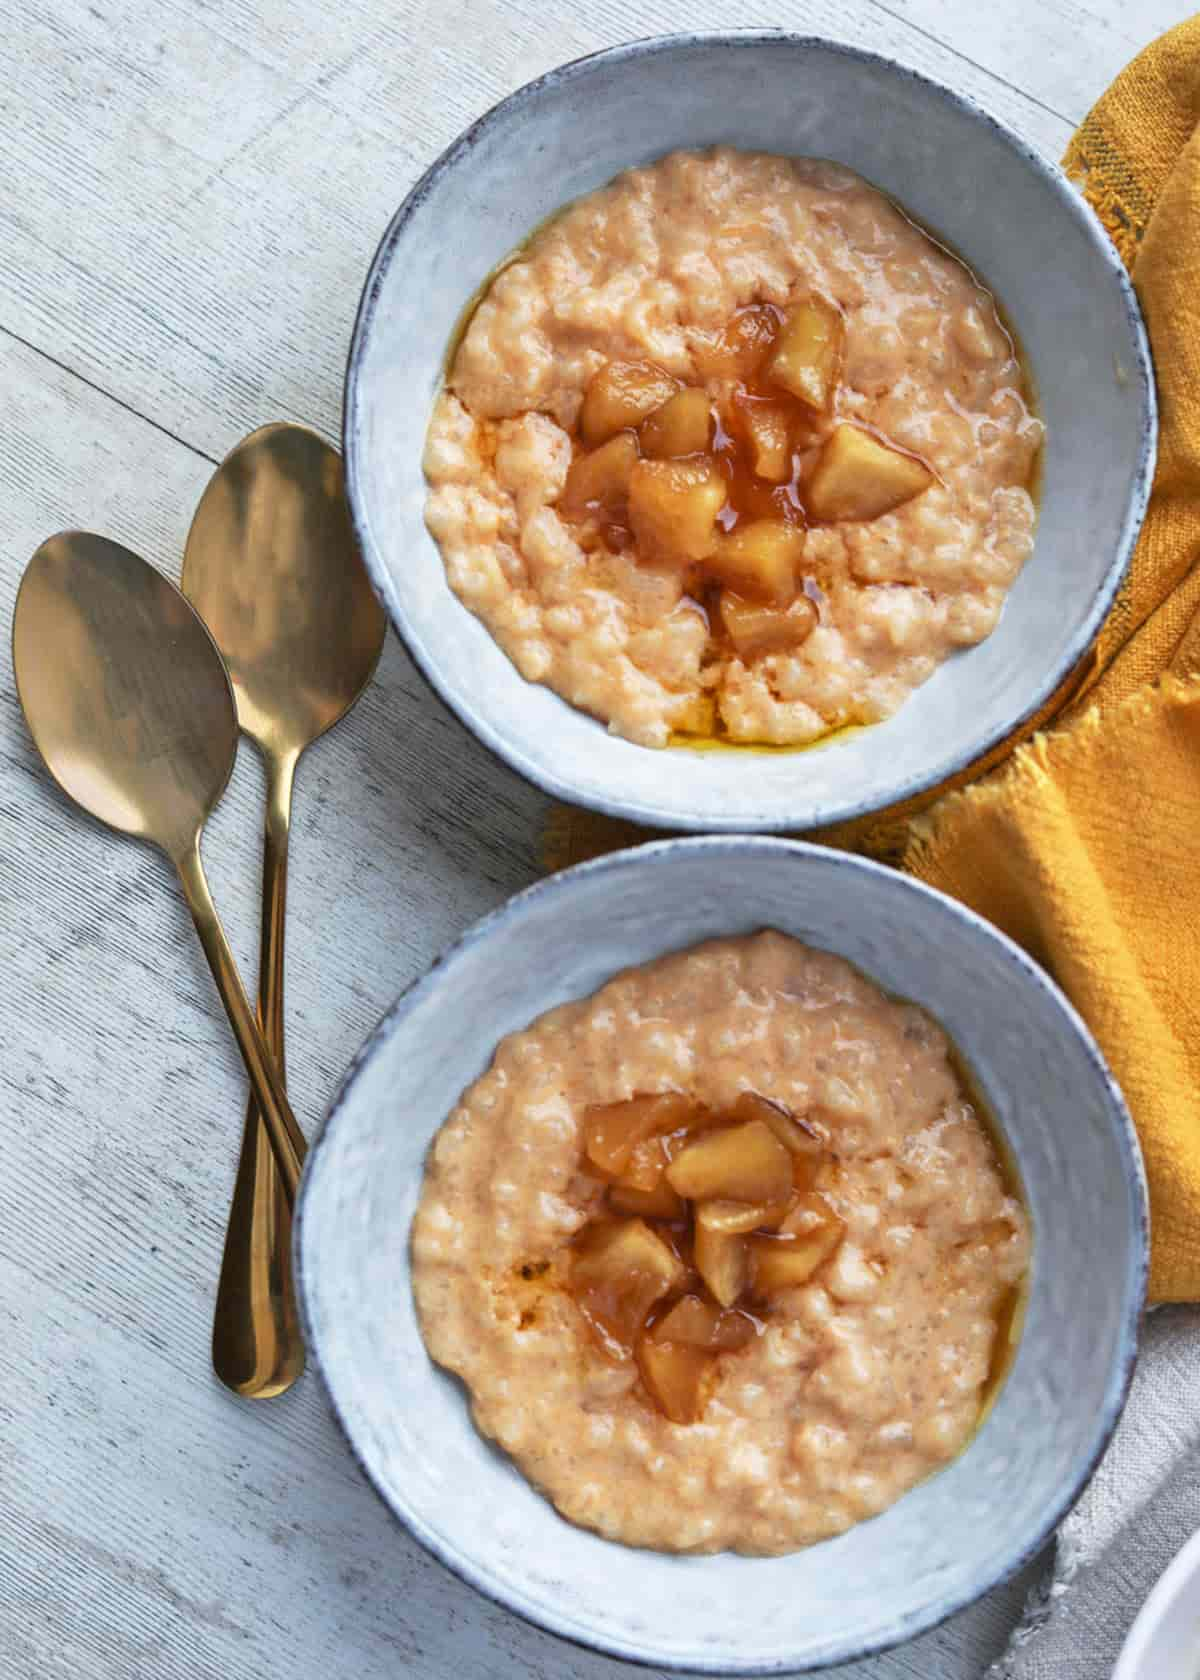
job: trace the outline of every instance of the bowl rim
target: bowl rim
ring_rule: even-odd
[[[293,1215],[293,1266],[296,1298],[306,1345],[340,1431],[359,1468],[391,1514],[438,1561],[481,1594],[529,1622],[581,1648],[677,1674],[774,1675],[807,1672],[861,1659],[898,1646],[937,1626],[1007,1580],[1032,1561],[1086,1487],[1120,1420],[1132,1381],[1148,1278],[1150,1218],[1146,1177],[1138,1137],[1122,1093],[1085,1021],[1045,970],[1006,934],[951,896],[873,860],[810,842],[760,835],[674,837],[624,848],[543,878],[514,895],[459,934],[399,994],[355,1054],[310,1147]],[[821,866],[885,879],[893,890],[915,893],[960,920],[969,937],[988,941],[1001,948],[1018,982],[1034,986],[1080,1041],[1109,1100],[1128,1187],[1137,1208],[1117,1346],[1103,1402],[1091,1422],[1090,1444],[1077,1473],[1064,1484],[1043,1523],[1002,1562],[964,1591],[932,1600],[922,1611],[900,1616],[865,1642],[852,1636],[816,1661],[740,1659],[733,1653],[683,1664],[610,1635],[585,1632],[576,1621],[523,1598],[438,1537],[413,1510],[395,1505],[353,1437],[321,1359],[304,1248],[308,1196],[324,1149],[342,1123],[364,1068],[426,994],[442,985],[455,958],[478,945],[499,937],[535,903],[569,894],[579,880],[638,867],[665,865],[679,852],[789,857],[798,868],[819,859]]]
[[[603,48],[555,67],[499,100],[449,144],[411,187],[386,227],[367,272],[352,333],[343,388],[342,437],[346,488],[353,528],[373,586],[416,667],[437,698],[496,757],[552,798],[652,828],[698,832],[776,832],[798,829],[812,832],[879,813],[916,799],[983,762],[1006,740],[1022,736],[1082,663],[1098,635],[1126,573],[1148,504],[1157,450],[1157,398],[1148,338],[1129,272],[1099,220],[1062,170],[976,101],[890,56],[820,36],[781,29],[684,31],[640,38]],[[988,129],[1039,176],[1080,228],[1117,284],[1131,338],[1142,403],[1142,426],[1131,491],[1109,569],[1061,659],[1034,689],[1020,713],[970,746],[905,779],[881,799],[850,792],[830,800],[816,815],[788,818],[752,809],[693,814],[680,806],[575,786],[568,771],[537,765],[445,676],[435,645],[429,647],[415,630],[386,563],[373,545],[364,492],[361,452],[360,385],[384,281],[405,226],[444,174],[458,166],[505,116],[546,91],[587,76],[595,65],[666,54],[700,44],[740,49],[778,44],[829,53],[886,70],[916,83]],[[512,681],[525,682],[513,665]]]

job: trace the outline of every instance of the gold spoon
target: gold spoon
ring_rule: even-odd
[[[174,866],[263,1113],[289,1201],[294,1198],[299,1175],[288,1133],[297,1131],[278,1070],[252,1015],[204,876],[199,847],[202,827],[227,785],[237,751],[237,721],[230,684],[218,650],[202,621],[180,592],[140,557],[113,541],[85,532],[61,532],[41,545],[25,570],[14,611],[13,657],[18,693],[33,739],[52,776],[71,798],[110,827],[161,847]]]
[[[267,776],[258,1014],[268,1044],[282,1072],[284,1065],[284,929],[288,840],[294,772],[302,752],[352,707],[377,664],[387,624],[357,550],[345,503],[340,457],[314,433],[295,425],[277,423],[254,432],[231,452],[207,486],[189,533],[181,583],[218,643],[230,673],[241,730],[261,749]],[[252,1092],[248,1106],[216,1301],[212,1343],[213,1368],[225,1385],[246,1398],[266,1398],[285,1392],[304,1369],[304,1350],[292,1289],[290,1254],[291,1218]],[[303,1159],[305,1142],[295,1137],[296,1155]]]

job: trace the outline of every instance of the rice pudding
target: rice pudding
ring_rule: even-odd
[[[451,586],[529,680],[544,683],[630,740],[660,748],[681,734],[793,746],[892,714],[952,651],[986,638],[1031,547],[1036,515],[1031,489],[1042,434],[1019,358],[990,293],[967,268],[860,177],[832,163],[718,149],[671,154],[574,203],[536,233],[492,280],[467,323],[432,415],[426,443],[427,525],[440,546]]]
[[[920,1008],[890,999],[842,959],[772,931],[707,943],[619,975],[588,999],[559,1007],[505,1040],[434,1139],[412,1234],[414,1294],[429,1353],[464,1380],[479,1430],[499,1443],[567,1518],[620,1542],[671,1551],[782,1553],[830,1536],[879,1511],[959,1452],[973,1434],[1004,1351],[1031,1244],[1026,1213],[1007,1183],[989,1132],[958,1075],[947,1038]]]

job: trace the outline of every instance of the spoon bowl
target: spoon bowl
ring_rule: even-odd
[[[267,753],[299,752],[336,723],[355,702],[373,672],[382,647],[387,622],[360,559],[349,517],[339,456],[314,432],[293,424],[270,424],[249,435],[228,455],[207,486],[189,531],[181,585],[211,631],[229,669],[241,729]]]
[[[206,627],[167,579],[122,545],[88,532],[62,532],[40,545],[24,574],[14,611],[13,660],[17,686],[32,736],[52,776],[75,802],[114,829],[160,845],[173,859],[185,850],[225,791],[236,756],[238,725],[232,690],[218,650]]]

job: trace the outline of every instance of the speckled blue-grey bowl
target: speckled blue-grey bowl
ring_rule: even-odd
[[[971,102],[888,60],[843,46],[779,33],[667,37],[616,48],[561,68],[511,95],[462,136],[417,183],[387,229],[367,279],[348,364],[344,424],[348,493],[367,566],[394,624],[432,686],[479,738],[534,783],[564,799],[657,827],[707,831],[808,830],[910,798],[973,762],[1041,707],[1084,655],[1110,606],[1142,519],[1154,460],[1154,391],[1145,337],[1128,275],[1097,220],[1058,170]],[[982,646],[954,656],[886,723],[804,753],[753,754],[656,751],[626,742],[543,687],[525,682],[487,632],[448,589],[438,549],[423,525],[422,444],[448,341],[464,306],[498,261],[551,212],[637,162],[718,141],[775,152],[825,155],[856,169],[952,244],[996,290],[1029,354],[1048,430],[1039,534],[997,629]]]
[[[1010,1574],[1037,1549],[1080,1491],[1115,1424],[1129,1383],[1147,1266],[1146,1208],[1140,1156],[1126,1109],[1094,1042],[1064,997],[1020,950],[960,905],[877,865],[823,848],[757,837],[666,840],[584,865],[534,886],[470,930],[387,1014],[356,1060],[309,1158],[300,1196],[295,1249],[307,1336],[350,1444],[384,1500],[432,1552],[474,1585],[523,1616],[569,1638],[642,1663],[725,1674],[797,1672],[867,1654],[926,1629]],[[410,1291],[408,1239],[429,1141],[466,1086],[485,1069],[500,1038],[565,1000],[587,996],[616,971],[712,936],[742,933],[768,925],[846,956],[889,991],[921,1003],[945,1025],[965,1055],[1011,1146],[1027,1195],[1036,1234],[1026,1326],[1011,1373],[981,1431],[960,1458],[879,1516],[832,1540],[782,1558],[680,1557],[628,1549],[569,1525],[474,1428],[461,1386],[426,1356]]]

